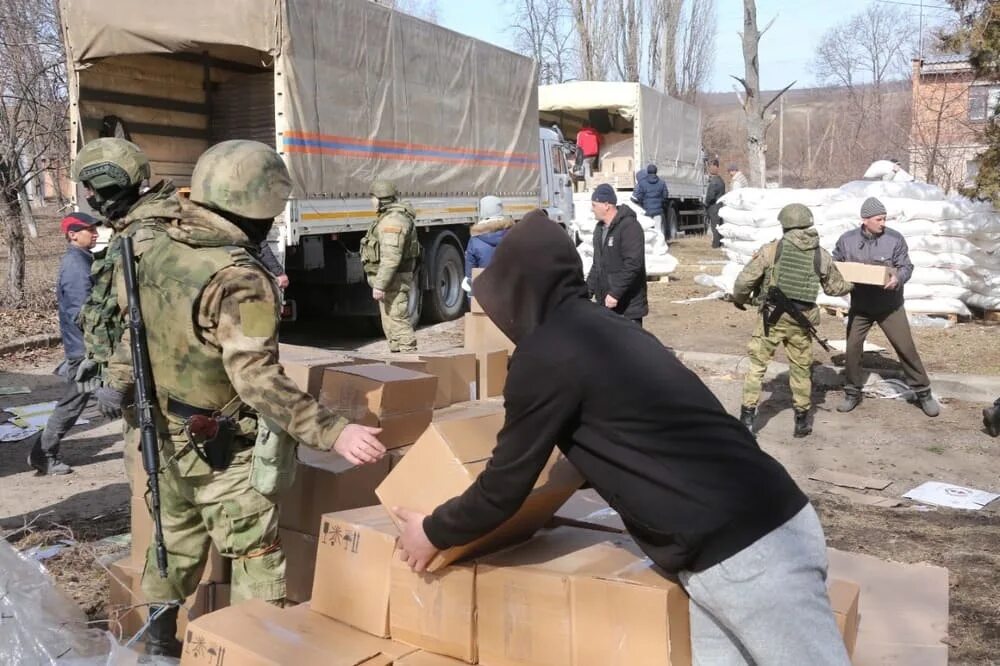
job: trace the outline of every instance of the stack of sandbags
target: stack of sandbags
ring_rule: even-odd
[[[958,197],[949,198],[936,186],[912,182],[855,181],[835,190],[806,190],[745,188],[725,195],[720,213],[724,223],[720,228],[728,263],[712,284],[729,292],[739,272],[761,246],[780,237],[782,233],[776,214],[788,203],[803,203],[813,212],[822,247],[831,251],[842,234],[860,224],[859,210],[866,197],[877,197],[886,205],[888,226],[906,237],[915,271],[904,289],[907,310],[912,313],[970,315],[966,303],[986,308],[1000,304],[1000,218],[989,205]],[[816,301],[822,304],[848,308],[848,299],[828,297],[821,292]]]
[[[636,214],[637,219],[644,232],[646,271],[648,276],[662,276],[673,272],[677,266],[677,259],[669,254],[669,248],[661,227],[653,218],[646,216],[641,207],[630,200],[631,192],[619,192],[619,201],[630,207]],[[592,213],[590,203],[590,193],[576,193],[574,197],[575,218],[571,224],[571,230],[578,234],[582,242],[578,249],[584,265],[584,274],[588,274],[593,261],[594,249],[594,235],[598,224]]]

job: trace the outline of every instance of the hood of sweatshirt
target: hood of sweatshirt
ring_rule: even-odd
[[[527,215],[505,235],[503,243],[499,245],[490,264],[476,280],[475,287],[477,300],[491,320],[516,344],[524,339],[545,322],[555,309],[571,299],[587,300],[588,296],[580,257],[565,231],[541,210],[534,210]]]
[[[799,249],[802,250],[815,250],[819,245],[819,234],[814,227],[791,229],[784,234],[783,238]]]
[[[259,250],[253,246],[244,232],[231,222],[211,210],[184,198],[180,198],[180,219],[167,225],[166,230],[169,236],[175,240],[194,247],[206,247],[239,246],[244,247],[255,253]]]

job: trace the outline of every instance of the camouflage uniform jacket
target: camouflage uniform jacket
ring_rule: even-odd
[[[252,248],[245,234],[223,217],[183,199],[181,220],[164,226],[138,262],[137,273],[154,381],[164,428],[176,455],[181,453],[186,442],[181,419],[165,412],[169,396],[192,406],[219,410],[238,394],[239,401],[301,443],[320,450],[329,450],[348,422],[296,387],[278,364],[277,332],[279,315],[279,295],[268,271],[251,255]],[[178,460],[183,475],[208,474],[207,465],[193,454]],[[127,372],[131,380],[131,363],[124,353],[115,355],[116,389],[128,389],[120,380]]]
[[[818,244],[818,235],[814,228],[792,229],[784,234],[783,238],[772,242],[758,250],[736,279],[733,291],[733,301],[739,304],[745,304],[752,301],[756,304],[760,304],[760,296],[771,283],[777,250],[781,240],[788,240],[803,250],[816,249],[819,253],[819,276],[821,287],[826,294],[833,296],[842,296],[851,291],[853,285],[844,279],[835,265],[832,256]],[[814,324],[819,323],[819,311],[815,307],[805,311],[807,318]]]
[[[140,256],[146,246],[146,242],[158,226],[165,222],[180,217],[180,207],[175,187],[170,181],[161,181],[142,196],[123,218],[109,222],[115,230],[106,249],[96,254],[91,270],[93,288],[79,315],[79,323],[83,331],[87,357],[97,362],[107,382],[107,368],[123,337],[125,326],[125,310],[119,306],[118,294],[124,289],[124,279],[119,267],[122,236],[127,235],[132,237],[136,256]]]
[[[373,288],[384,290],[390,289],[397,278],[407,280],[411,278],[420,254],[420,248],[415,227],[413,210],[409,206],[399,203],[391,203],[380,210],[377,218],[369,228],[362,242],[362,261],[369,285]]]

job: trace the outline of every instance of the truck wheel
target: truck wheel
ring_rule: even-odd
[[[460,288],[464,275],[464,264],[462,254],[450,243],[441,243],[437,248],[434,259],[430,266],[433,271],[429,281],[430,288],[425,295],[424,311],[428,322],[440,322],[455,319],[462,313],[465,303],[465,292]]]

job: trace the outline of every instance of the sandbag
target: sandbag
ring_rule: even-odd
[[[876,160],[867,169],[863,176],[865,178],[880,179],[888,175],[892,174],[895,164],[888,160]]]

